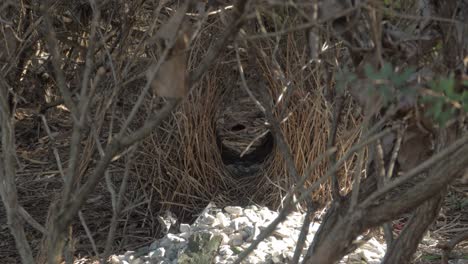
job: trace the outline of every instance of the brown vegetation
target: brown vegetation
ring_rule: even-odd
[[[134,249],[164,233],[157,217],[170,211],[183,221],[190,221],[211,201],[220,206],[256,203],[281,210],[280,216],[239,259],[245,256],[292,210],[308,210],[312,218],[317,209],[327,207],[323,223],[308,253],[305,263],[334,263],[355,248],[357,236],[383,226],[389,249],[383,263],[409,263],[426,231],[437,219],[447,193],[466,193],[466,186],[459,182],[468,165],[468,142],[465,101],[448,98],[448,94],[430,89],[432,82],[452,73],[455,93],[468,95],[468,39],[468,3],[452,0],[443,5],[436,1],[284,1],[259,1],[237,0],[233,7],[218,1],[68,1],[24,1],[0,3],[0,119],[1,127],[0,192],[5,210],[0,212],[0,218],[9,227],[0,229],[1,258],[9,262],[42,262],[57,263],[85,255],[105,260],[113,250]],[[416,69],[399,83],[386,77],[372,78],[369,68],[384,71],[386,63],[391,63],[392,76],[403,76],[406,69]],[[449,252],[467,236],[459,235],[452,242],[440,244],[444,250],[443,261],[447,261]],[[409,215],[403,229],[397,237],[390,222]],[[447,99],[437,112],[437,102],[420,100],[428,96]],[[455,109],[442,126],[437,115],[448,109]],[[461,217],[458,222],[466,229],[468,219]]]

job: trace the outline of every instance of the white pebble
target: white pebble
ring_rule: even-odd
[[[186,224],[180,224],[180,225],[179,229],[181,233],[189,233],[190,231],[190,225]]]
[[[224,208],[225,211],[230,214],[236,216],[238,216],[242,214],[242,208],[237,206],[228,206]]]

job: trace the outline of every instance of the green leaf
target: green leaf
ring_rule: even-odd
[[[366,64],[364,67],[364,71],[366,76],[371,79],[376,80],[376,78],[378,75],[374,70],[374,69],[370,64]]]
[[[410,67],[406,69],[403,72],[398,74],[398,73],[393,76],[392,81],[395,86],[400,86],[404,84],[411,76],[414,72],[414,68]]]
[[[381,79],[390,79],[393,73],[393,68],[391,64],[389,63],[384,63],[384,64],[381,70],[380,71]]]

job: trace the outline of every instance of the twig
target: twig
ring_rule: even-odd
[[[344,95],[339,95],[336,104],[335,114],[333,119],[332,128],[329,135],[329,140],[327,144],[327,148],[335,147],[336,143],[336,139],[338,127],[341,119],[344,102]],[[340,188],[336,172],[331,175],[332,198],[336,201],[341,201],[342,197],[340,193]],[[337,154],[335,151],[330,157],[330,164],[336,164]]]
[[[374,163],[375,165],[378,179],[377,180],[377,185],[378,189],[380,189],[387,183],[386,174],[385,168],[384,153],[381,142],[382,141],[378,140],[375,145],[375,152],[374,150],[375,156]],[[387,247],[387,251],[390,251],[391,248],[393,243],[394,238],[393,237],[393,233],[391,224],[387,222],[383,224],[384,236],[386,241]]]
[[[42,233],[44,235],[48,234],[47,233],[46,229],[31,216],[22,206],[19,206],[19,210],[18,211],[19,213],[27,223],[28,223],[34,228],[38,231]]]
[[[315,212],[315,208],[311,207],[307,207],[307,212],[305,215],[304,221],[302,225],[301,229],[297,242],[293,257],[291,261],[291,264],[296,264],[298,263],[307,238],[307,234],[308,234],[311,221],[311,218]]]
[[[90,230],[89,229],[87,225],[83,215],[81,211],[79,211],[78,214],[79,218],[87,236],[90,242],[93,249],[95,255],[98,256],[98,254],[99,254],[94,240]]]
[[[450,253],[456,245],[465,240],[468,240],[468,232],[464,232],[464,233],[459,234],[446,243],[440,243],[437,247],[442,249],[442,257],[441,264],[448,264],[449,257]]]
[[[133,161],[134,151],[131,151],[127,157],[125,168],[124,175],[117,198],[117,199],[113,205],[113,214],[109,231],[106,242],[104,253],[101,262],[105,262],[110,254],[111,249],[113,241],[117,227],[118,218],[121,212],[122,203],[124,198],[124,194],[127,188],[130,172],[130,168]],[[133,150],[137,149],[135,147]]]
[[[399,129],[397,133],[397,139],[394,146],[387,170],[387,172],[386,179],[389,180],[392,178],[393,173],[396,162],[401,145],[403,137],[404,131],[406,128],[405,126],[401,126],[403,127]]]
[[[56,80],[60,91],[63,97],[66,107],[71,111],[72,115],[73,122],[77,124],[79,116],[77,106],[72,99],[72,94],[66,83],[64,73],[61,67],[61,57],[59,52],[57,40],[56,33],[52,24],[51,19],[49,13],[47,9],[47,5],[44,4],[42,8],[43,8],[44,20],[47,29],[45,33],[46,39],[46,43],[49,49],[51,56],[52,65],[56,76]]]
[[[446,148],[442,151],[432,156],[428,159],[415,168],[409,171],[400,177],[392,181],[381,189],[370,195],[360,206],[367,206],[373,203],[377,199],[386,194],[390,191],[399,186],[407,182],[414,177],[424,171],[428,169],[449,155],[456,151],[461,147],[468,143],[468,135],[465,135]]]

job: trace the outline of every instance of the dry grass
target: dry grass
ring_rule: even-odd
[[[294,182],[293,176],[288,174],[282,154],[276,147],[265,161],[260,172],[253,177],[235,178],[230,175],[224,165],[216,138],[216,115],[224,106],[222,102],[223,93],[237,85],[238,71],[231,46],[225,52],[216,65],[192,91],[170,120],[139,145],[123,207],[113,250],[135,249],[145,245],[161,234],[161,227],[156,218],[168,209],[184,221],[191,221],[211,200],[219,206],[257,204],[276,209],[281,206],[282,199]],[[309,164],[325,151],[333,119],[334,102],[327,95],[335,77],[321,64],[308,64],[307,43],[301,33],[289,33],[277,42],[270,39],[258,39],[257,44],[268,56],[257,58],[258,67],[246,66],[247,72],[254,71],[263,77],[268,84],[269,92],[274,99],[279,97],[285,85],[284,80],[278,79],[278,68],[269,57],[278,60],[284,79],[292,83],[287,103],[278,103],[275,109],[277,117],[284,117],[283,112],[289,116],[282,124],[281,129],[293,155],[298,172],[304,175]],[[56,142],[48,142],[37,116],[27,117],[17,122],[18,156],[20,163],[17,180],[20,203],[39,223],[46,224],[50,204],[55,201],[62,188],[62,182],[52,149],[57,148],[65,168],[69,149],[68,144],[71,132],[71,121],[65,118],[69,114],[55,107],[47,112],[46,117],[50,125],[59,131]],[[143,6],[141,13],[133,10],[139,20],[132,22],[143,40],[137,41],[135,36],[126,36],[121,40],[114,67],[117,73],[117,82],[109,78],[103,86],[104,96],[115,83],[124,85],[117,98],[121,103],[113,110],[118,123],[130,110],[144,80],[144,73],[154,54],[150,48],[140,44],[150,39],[149,22],[155,6]],[[106,184],[102,181],[82,209],[87,226],[91,229],[99,251],[103,250],[112,214],[111,200]],[[359,110],[351,100],[347,100],[337,135],[338,157],[342,156],[359,138],[361,117]],[[200,35],[191,46],[190,68],[194,70],[210,44],[211,36],[219,34],[226,28],[220,16],[210,16],[200,30]],[[2,221],[0,228],[0,258],[7,263],[16,263],[16,252],[12,237]],[[85,139],[83,159],[80,165],[81,176],[85,178],[91,171],[98,155],[94,139]],[[102,144],[116,127],[110,127],[109,115],[101,101],[93,111],[99,123],[98,134]],[[77,218],[73,226],[75,238],[74,246],[78,255],[94,255],[81,224]],[[338,174],[341,190],[345,194],[350,188],[355,166],[354,158],[346,162]],[[145,106],[132,126],[139,126],[147,116],[146,112],[161,101],[148,95]],[[114,186],[119,186],[123,172],[123,159],[112,164],[110,171]],[[330,185],[326,184],[312,194],[313,198],[324,205],[330,198]],[[41,234],[27,225],[30,242],[36,253],[41,244]],[[327,170],[329,164],[325,162],[308,176],[307,184],[311,184]],[[335,65],[335,59],[341,57],[340,46],[328,51],[330,60],[321,62]],[[288,14],[291,23],[301,20]],[[0,219],[5,219],[4,210],[0,210]],[[248,55],[242,53],[244,62],[249,60]]]

